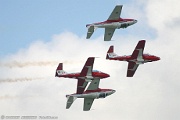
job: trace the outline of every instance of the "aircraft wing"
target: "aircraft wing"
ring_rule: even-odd
[[[122,5],[119,5],[115,6],[115,7],[108,19],[109,20],[118,20],[120,18],[121,12],[123,6]]]
[[[115,29],[113,28],[105,28],[104,41],[110,41],[114,33]]]
[[[145,40],[140,40],[142,41],[139,41],[134,51],[133,52],[131,57],[134,59],[141,60],[143,59],[143,53],[145,45]]]
[[[94,99],[95,98],[84,98],[84,109],[82,110],[86,111],[90,110],[91,107],[93,103]],[[95,90],[99,88],[99,84],[100,80],[99,78],[97,79],[95,79],[92,81],[87,89],[88,90]]]
[[[90,84],[87,89],[88,90],[95,90],[99,88],[99,86],[100,78],[95,78]]]
[[[135,62],[129,62],[128,64],[127,77],[133,77],[133,76],[139,65],[140,64],[136,64]]]
[[[82,94],[84,91],[88,83],[89,82],[87,81],[92,79],[92,72],[94,61],[95,58],[93,57],[89,57],[86,62],[80,74],[80,78],[78,78],[77,88],[77,92],[76,93],[78,94]]]
[[[89,57],[86,62],[80,74],[80,76],[84,76],[82,77],[87,76],[92,76],[92,72],[94,61],[95,58],[93,57]]]
[[[89,111],[93,103],[94,99],[92,98],[84,98],[84,106],[83,110],[85,111]]]
[[[77,89],[76,93],[78,94],[82,94],[84,91],[88,83],[85,79],[83,79],[79,78],[77,84]]]

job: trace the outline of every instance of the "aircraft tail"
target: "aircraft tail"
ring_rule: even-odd
[[[67,100],[66,109],[69,109],[74,101],[78,98],[76,97],[67,95],[66,98],[67,96]]]
[[[108,59],[112,58],[117,57],[117,54],[114,53],[114,46],[110,46],[108,51],[107,52],[106,59]]]
[[[59,63],[58,68],[57,66],[55,77],[57,76],[66,74],[67,72],[66,73],[63,69],[63,63]]]
[[[94,32],[96,28],[92,25],[88,26],[87,25],[88,30],[86,39],[89,39],[92,35]]]

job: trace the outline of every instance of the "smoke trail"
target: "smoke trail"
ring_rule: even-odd
[[[41,80],[45,78],[43,77],[29,78],[28,78],[24,77],[26,78],[13,78],[15,79],[10,78],[4,79],[0,79],[0,83],[7,83],[20,82],[30,81],[35,80]]]
[[[23,62],[11,61],[13,62],[5,63],[0,63],[0,66],[5,67],[13,68],[14,67],[20,67],[18,68],[33,66],[54,66],[58,64],[58,62],[56,61],[46,61],[32,62]]]
[[[32,62],[31,61],[27,62],[23,62],[11,61],[13,62],[8,62],[6,63],[0,62],[0,67],[5,67],[14,68],[15,67],[20,68],[34,66],[41,66],[39,67],[46,66],[56,66],[61,62],[55,61],[40,61],[34,62],[36,61]],[[82,62],[80,61],[77,62],[73,61],[62,61],[62,63],[67,64],[76,64]]]
[[[6,99],[10,99],[21,98],[34,98],[38,96],[32,95],[25,96],[19,95],[3,95],[5,96],[0,96],[0,100]]]
[[[19,97],[17,96],[4,95],[5,96],[0,96],[0,100],[5,99],[13,99]]]

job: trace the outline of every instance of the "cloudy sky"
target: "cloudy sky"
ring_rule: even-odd
[[[83,0],[72,1],[58,0],[0,0],[0,7],[1,8],[0,15],[0,87],[0,116],[4,115],[6,116],[17,115],[26,116],[24,115],[36,116],[56,116],[61,120],[82,119],[93,120],[91,119],[118,120],[174,120],[180,119],[179,115],[180,107],[180,83],[179,79],[180,75],[180,57],[179,53],[180,49],[180,13],[180,2],[177,0],[149,0],[145,1],[141,0],[117,0],[105,1],[101,0],[97,1]],[[64,62],[64,69],[68,72],[80,72],[87,58],[92,56],[97,57],[94,64],[94,69],[109,73],[111,77],[101,80],[100,87],[116,89],[116,93],[104,99],[95,100],[91,110],[87,112],[83,112],[83,99],[77,99],[73,104],[70,109],[66,110],[66,94],[75,93],[77,80],[73,79],[55,78],[55,70],[59,62]],[[118,61],[109,61],[105,59],[106,53],[110,45],[115,45],[115,52],[119,55],[130,55],[137,43],[141,38],[146,40],[145,52],[161,57],[160,61],[140,65],[133,78],[126,78],[127,63]],[[85,39],[87,30],[85,25],[89,23],[97,22],[106,20],[116,4],[123,4],[123,8],[121,18],[133,18],[138,20],[138,23],[126,29],[121,29],[116,31],[113,37],[113,41],[107,42],[103,41],[104,29],[97,29],[90,40]]]

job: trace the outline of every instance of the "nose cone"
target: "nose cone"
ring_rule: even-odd
[[[115,90],[111,90],[110,95],[116,92]]]
[[[134,20],[134,24],[137,23],[137,20]]]
[[[115,90],[112,90],[112,94],[116,92]]]
[[[106,73],[102,72],[99,72],[99,76],[102,78],[106,78],[111,76],[110,75]]]
[[[156,61],[160,60],[160,57],[156,57]]]
[[[108,96],[111,95],[117,91],[110,89],[108,90],[110,91],[106,92],[107,97]]]
[[[131,22],[130,20],[129,25],[133,25],[133,24],[137,23],[137,20],[133,19],[131,19]]]
[[[105,74],[106,78],[109,77],[111,76],[109,74]]]

